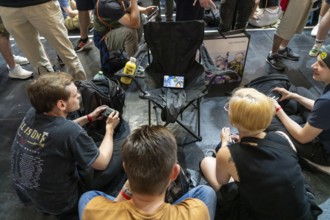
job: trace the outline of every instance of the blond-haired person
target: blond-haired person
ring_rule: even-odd
[[[297,156],[293,146],[285,134],[280,132],[273,132],[265,133],[264,131],[270,123],[276,111],[272,100],[263,94],[251,88],[242,88],[234,92],[228,104],[228,114],[231,125],[237,128],[239,137],[236,143],[230,143],[230,129],[225,127],[221,132],[221,147],[217,153],[216,158],[210,157],[205,157],[201,162],[201,169],[206,179],[215,190],[219,190],[222,199],[219,200],[220,207],[226,207],[227,211],[220,209],[221,219],[287,219],[294,220],[311,219],[310,205],[305,188],[303,176],[299,165]],[[230,189],[234,189],[238,187],[235,201],[231,199],[231,203],[224,204],[225,200],[230,194]],[[231,178],[235,181],[228,184]]]

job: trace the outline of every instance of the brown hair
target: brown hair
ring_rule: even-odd
[[[159,195],[165,191],[169,183],[169,178],[172,170],[177,161],[177,144],[174,136],[166,127],[160,126],[143,126],[133,131],[132,135],[129,135],[122,147],[121,151],[126,173],[130,182],[130,186],[133,192],[134,193],[138,193],[152,195]]]
[[[49,112],[53,109],[56,104],[58,100],[62,100],[67,101],[70,96],[70,91],[67,90],[66,87],[73,83],[73,79],[71,75],[66,73],[60,72],[58,73],[48,73],[43,75],[28,86],[28,96],[32,105],[36,110],[36,111],[41,113],[44,112]]]

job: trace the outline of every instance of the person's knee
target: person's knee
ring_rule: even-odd
[[[213,188],[209,187],[211,186],[204,185],[200,185],[195,188],[196,192],[195,194],[198,195],[203,195],[201,196],[196,196],[200,199],[205,202],[210,201],[215,201],[216,199],[216,193]]]
[[[212,187],[205,185],[200,185],[198,186],[200,191],[201,191],[206,195],[207,195],[208,198],[216,198],[216,193]]]
[[[136,29],[128,28],[127,28],[125,32],[126,32],[126,40],[131,41],[135,43],[136,42],[137,44],[138,38],[138,34]]]
[[[200,169],[202,173],[206,172],[204,171],[208,169],[210,163],[212,162],[210,161],[216,159],[212,157],[207,157],[203,158],[200,162]]]

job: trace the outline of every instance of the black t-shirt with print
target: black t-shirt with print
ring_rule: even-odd
[[[46,116],[38,113],[32,108],[27,113],[18,130],[12,146],[11,159],[12,170],[14,178],[15,188],[29,198],[39,211],[57,215],[75,206],[79,198],[77,168],[78,166],[84,169],[90,167],[99,155],[99,151],[92,138],[88,136],[84,129],[76,123],[61,117]]]

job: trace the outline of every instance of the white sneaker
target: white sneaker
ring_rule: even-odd
[[[320,52],[320,50],[316,44],[315,44],[311,50],[310,49],[309,56],[314,57],[318,56],[318,55]]]
[[[9,72],[8,76],[11,78],[20,79],[25,79],[30,78],[33,74],[33,72],[23,69],[20,65],[16,64],[14,69],[10,70],[9,68]]]
[[[28,59],[24,57],[20,56],[13,55],[15,63],[19,65],[26,65],[30,63]]]
[[[311,32],[311,36],[316,37],[318,30],[319,26],[319,22],[316,26],[315,25]]]
[[[253,26],[257,27],[261,27],[268,26],[274,24],[278,21],[279,11],[279,9],[274,9],[274,10],[266,8],[265,10],[261,10],[260,14],[258,15],[258,19],[249,18],[249,23]]]

